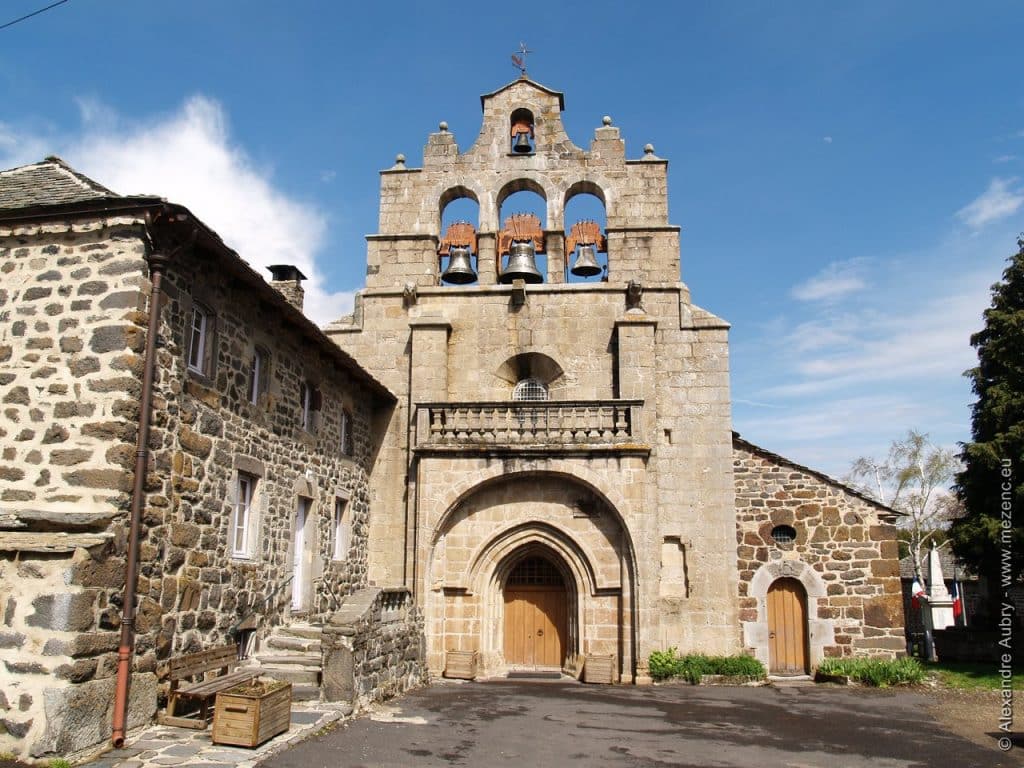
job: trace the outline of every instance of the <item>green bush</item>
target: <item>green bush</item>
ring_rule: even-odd
[[[72,768],[72,764],[64,758],[53,758],[48,763],[48,768]]]
[[[820,674],[846,676],[853,680],[875,687],[887,687],[893,685],[920,683],[924,677],[925,672],[918,659],[907,657],[893,660],[873,658],[827,658],[818,665],[817,670]]]
[[[715,656],[711,657],[701,654],[678,655],[676,649],[672,647],[665,651],[654,651],[649,658],[649,670],[653,680],[664,680],[674,678],[680,678],[694,684],[699,683],[702,675],[744,676],[761,679],[765,676],[764,666],[758,660],[747,656]]]

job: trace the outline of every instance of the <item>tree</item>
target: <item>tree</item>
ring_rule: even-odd
[[[926,545],[945,541],[945,530],[949,522],[958,512],[957,498],[947,491],[960,466],[954,451],[931,444],[928,435],[911,428],[904,439],[892,441],[886,460],[882,461],[869,457],[861,457],[854,461],[847,479],[855,487],[905,515],[898,523],[905,533],[908,551],[913,557],[914,575],[921,584],[925,584],[921,566]]]
[[[1017,240],[1018,252],[1010,258],[1001,280],[992,286],[992,304],[984,313],[984,327],[970,338],[977,351],[979,365],[965,372],[978,399],[972,406],[972,441],[962,444],[961,457],[964,467],[957,477],[956,491],[965,508],[964,514],[951,528],[954,551],[972,571],[987,576],[992,607],[997,607],[1002,594],[1000,586],[1015,583],[1024,571],[1024,409],[1024,240],[1024,235]]]

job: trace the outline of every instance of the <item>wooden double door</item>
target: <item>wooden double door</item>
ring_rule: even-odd
[[[567,618],[567,595],[564,587],[541,585],[509,585],[504,592],[504,654],[507,665],[522,667],[562,667],[566,652]]]
[[[805,674],[808,670],[807,602],[804,587],[798,580],[791,578],[783,578],[774,582],[769,589],[767,595],[767,607],[769,638],[769,665],[771,674],[794,675]]]
[[[537,554],[520,559],[508,576],[504,590],[504,656],[507,664],[514,667],[561,668],[567,652],[568,596],[562,573],[552,560]]]

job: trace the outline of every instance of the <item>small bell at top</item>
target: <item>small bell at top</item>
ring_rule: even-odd
[[[529,140],[529,135],[525,132],[518,132],[513,145],[514,152],[522,154],[532,153],[533,149]]]

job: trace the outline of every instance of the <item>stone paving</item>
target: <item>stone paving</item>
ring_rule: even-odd
[[[83,764],[86,768],[159,768],[167,766],[189,766],[195,768],[250,768],[259,762],[318,732],[330,724],[351,715],[353,709],[347,705],[317,704],[310,705],[293,704],[290,730],[253,749],[213,744],[211,737],[212,728],[201,731],[161,725],[150,726],[130,736],[125,747],[108,751]]]

